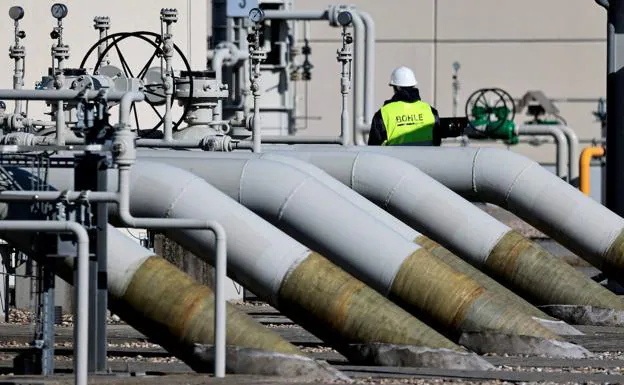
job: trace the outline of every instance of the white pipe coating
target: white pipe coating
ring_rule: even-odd
[[[206,152],[198,152],[186,151],[173,154],[160,151],[140,150],[138,155],[143,159],[163,160],[163,157],[201,159],[223,158],[244,160],[253,159],[265,159],[291,166],[305,173],[310,175],[321,182],[326,186],[366,212],[398,233],[409,241],[413,241],[422,234],[410,227],[375,204],[336,179],[321,169],[307,162],[294,158],[281,155],[277,153],[267,153],[257,154],[245,152],[233,152],[225,154]],[[0,202],[3,196],[0,193]]]
[[[566,137],[563,132],[558,126],[550,125],[522,125],[517,128],[518,135],[527,135],[531,136],[542,135],[548,135],[553,137],[556,145],[556,173],[558,177],[568,181],[570,180],[569,174],[570,170],[570,167],[566,167],[566,159],[570,159],[568,155],[569,151]]]
[[[600,266],[613,242],[624,229],[624,219],[555,176],[533,160],[510,151],[491,148],[459,148],[395,147],[376,146],[358,147],[351,146],[343,148],[348,151],[365,152],[374,152],[391,156],[410,163],[451,189],[467,198],[493,203],[510,211],[553,238],[572,251],[596,266]],[[290,150],[321,151],[336,150],[329,146],[291,146]],[[274,146],[265,151],[275,150]]]
[[[286,164],[268,159],[229,159],[226,154],[210,154],[210,161],[187,158],[167,158],[166,154],[159,160],[194,173],[239,202],[270,221],[308,246],[333,260],[339,266],[384,295],[388,294],[394,279],[404,261],[421,247],[409,240],[323,184],[311,175]],[[334,231],[328,231],[329,223]]]
[[[165,218],[196,218],[203,221],[211,219],[221,224],[228,235],[227,250],[229,270],[233,278],[251,290],[262,298],[268,298],[273,304],[277,304],[277,295],[281,284],[287,273],[310,254],[310,250],[282,232],[210,185],[200,178],[186,171],[163,164],[143,161],[139,161],[130,169],[130,207],[132,215]],[[171,229],[166,231],[173,239],[188,246],[194,254],[211,259],[215,257],[206,252],[216,249],[216,240],[211,232],[204,230],[187,230]],[[109,176],[109,183],[115,183],[116,173],[112,172]],[[113,216],[116,210],[111,206]]]
[[[75,312],[76,323],[75,332],[76,343],[74,347],[74,363],[75,383],[78,385],[87,385],[88,379],[88,328],[89,300],[88,296],[89,274],[89,237],[87,232],[84,227],[76,222],[68,221],[13,220],[2,220],[0,223],[0,231],[7,232],[72,232],[76,237],[78,266],[77,269],[77,285],[75,285],[75,290],[77,301],[77,306]]]
[[[485,263],[491,252],[503,236],[512,229],[498,221],[446,187],[408,163],[391,157],[365,152],[322,152],[284,151],[274,153],[301,159],[322,169],[338,180],[399,218],[416,230],[423,231],[453,252],[465,258],[469,259],[471,263],[481,265]]]

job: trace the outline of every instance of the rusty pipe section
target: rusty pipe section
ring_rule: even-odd
[[[593,158],[599,158],[605,156],[605,149],[602,147],[586,147],[581,153],[579,161],[579,188],[582,193],[586,196],[590,196],[590,170],[591,162]]]
[[[230,235],[227,241],[229,275],[317,336],[340,349],[352,343],[375,342],[412,345],[461,350],[459,346],[426,325],[361,282],[337,267],[325,258],[307,248],[196,176],[181,169],[158,163],[138,161],[131,171],[131,213],[137,217],[190,218],[217,220]],[[213,233],[202,230],[169,229],[164,233],[193,253],[212,262],[215,244]],[[115,177],[113,172],[108,181],[114,186]]]
[[[226,154],[210,154],[209,159],[186,157],[157,157],[161,161],[188,170],[204,178],[216,187],[313,249],[329,256],[337,264],[381,293],[450,335],[467,330],[497,330],[513,334],[531,335],[547,338],[556,338],[553,334],[527,315],[498,299],[495,294],[486,290],[467,276],[455,271],[424,249],[402,236],[321,183],[316,178],[291,166],[268,159],[229,159]],[[328,232],[328,226],[337,230]]]
[[[563,304],[588,305],[618,309],[623,309],[624,303],[617,296],[566,263],[553,256],[541,247],[523,238],[516,232],[504,225],[411,165],[392,156],[385,156],[365,150],[340,152],[322,150],[318,151],[284,151],[278,153],[305,160],[325,170],[331,175],[389,212],[412,227],[423,232],[472,264],[481,267],[491,276],[536,304]],[[407,158],[420,152],[413,149],[403,152]],[[438,163],[444,163],[443,159],[438,159]]]

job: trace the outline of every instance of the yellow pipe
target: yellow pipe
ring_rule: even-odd
[[[602,147],[586,147],[582,152],[580,157],[579,188],[586,196],[590,196],[590,165],[592,158],[597,158],[605,156],[605,149]]]

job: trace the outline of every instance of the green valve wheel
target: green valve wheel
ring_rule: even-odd
[[[470,136],[475,138],[488,139],[502,139],[512,144],[517,143],[517,137],[515,134],[515,126],[513,121],[515,116],[515,104],[513,99],[510,94],[499,88],[483,88],[472,93],[468,99],[465,106],[465,113],[468,120],[468,124],[472,131]]]

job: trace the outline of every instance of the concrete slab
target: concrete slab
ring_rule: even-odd
[[[624,311],[590,306],[572,305],[547,305],[543,306],[538,306],[541,310],[554,317],[565,321],[569,323],[580,325],[607,326],[614,326],[619,327],[624,326]]]
[[[226,349],[226,372],[234,374],[258,375],[286,377],[307,378],[318,380],[337,380],[350,381],[349,377],[322,361],[317,361],[311,358],[298,355],[291,355],[229,345]],[[214,373],[214,346],[196,344],[192,357],[187,364],[198,373]]]
[[[515,354],[538,355],[561,358],[586,358],[594,356],[591,352],[583,347],[569,342],[545,339],[528,336],[514,335],[491,332],[463,332],[458,343],[479,354],[491,353],[502,354]]]
[[[460,352],[447,349],[436,349],[407,345],[399,345],[378,343],[376,344],[354,344],[349,346],[350,351],[349,356],[351,362],[363,365],[369,365],[399,367],[446,368],[444,369],[481,370],[489,370],[495,367],[484,359],[471,352]]]

